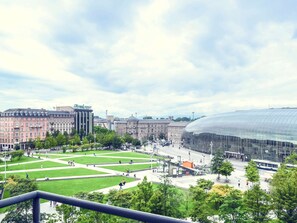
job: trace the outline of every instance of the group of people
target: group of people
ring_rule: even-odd
[[[68,165],[73,166],[75,166],[74,160],[72,161],[68,161]]]
[[[123,180],[119,183],[120,189],[121,190],[124,185],[125,187],[126,182],[127,181]]]
[[[59,204],[55,201],[50,201],[50,207],[53,207],[51,206],[55,207]]]
[[[239,178],[238,183],[238,187],[242,186],[241,185],[241,182]],[[249,184],[249,181],[246,181],[246,185],[248,188]]]

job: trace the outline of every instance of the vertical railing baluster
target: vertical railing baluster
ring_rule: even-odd
[[[33,223],[40,223],[40,201],[39,197],[37,197],[33,199]]]

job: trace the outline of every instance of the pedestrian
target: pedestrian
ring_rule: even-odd
[[[121,164],[121,160],[119,160],[119,164]]]
[[[238,180],[238,187],[240,187],[240,180]]]
[[[134,178],[136,178],[136,174],[134,174]]]
[[[125,186],[126,182],[124,179],[122,183],[123,185],[124,186]]]
[[[119,183],[120,189],[121,190],[122,190],[122,186],[123,186],[122,182]]]
[[[250,185],[249,184],[248,180],[247,182],[246,180],[246,186]]]

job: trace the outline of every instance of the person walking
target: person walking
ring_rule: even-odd
[[[119,184],[120,189],[118,190],[122,190],[122,187],[123,185],[121,181]]]

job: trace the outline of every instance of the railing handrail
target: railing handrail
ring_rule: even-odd
[[[151,222],[174,223],[187,223],[189,222],[179,219],[173,218],[160,215],[149,213],[128,209],[94,202],[66,196],[59,195],[52,193],[37,190],[32,192],[27,193],[17,196],[1,200],[0,201],[0,208],[8,206],[29,200],[33,200],[33,217],[34,223],[39,223],[40,210],[39,203],[40,198],[74,206],[91,210],[99,212],[118,216],[145,222]]]

